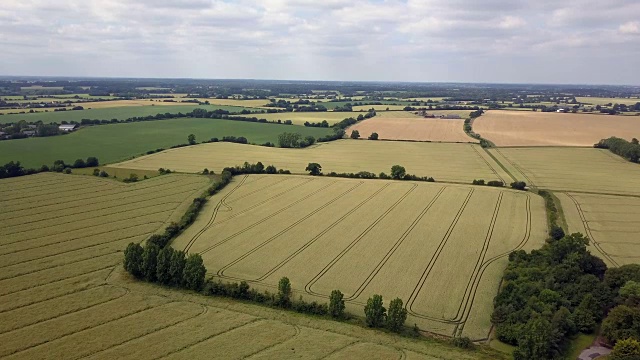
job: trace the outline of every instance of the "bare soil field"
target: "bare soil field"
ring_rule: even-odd
[[[112,165],[113,166],[133,169],[156,170],[161,167],[184,172],[199,172],[206,168],[218,172],[228,166],[241,165],[245,162],[263,162],[265,166],[272,164],[279,168],[287,169],[296,174],[303,174],[308,163],[316,162],[323,166],[323,173],[336,172],[351,172],[368,171],[377,174],[381,172],[389,173],[391,166],[398,164],[404,166],[408,173],[424,176],[431,176],[440,181],[471,183],[472,179],[500,180],[506,183],[513,180],[478,145],[462,144],[378,141],[358,140],[339,140],[303,149],[293,149],[275,148],[229,143],[212,143],[169,150]]]
[[[516,178],[536,187],[558,191],[574,191],[609,194],[640,195],[640,188],[637,183],[640,178],[640,165],[629,162],[605,149],[548,147],[549,148],[495,148],[489,150]]]
[[[425,359],[489,359],[495,357],[478,352],[467,352],[433,341],[416,341],[333,321],[319,319],[152,285],[133,280],[122,270],[123,250],[129,242],[140,242],[182,215],[193,198],[210,185],[210,178],[193,175],[166,175],[128,185],[105,179],[47,173],[10,179],[0,180],[0,269],[0,357],[10,359],[116,359],[202,358],[239,359],[251,356],[266,359],[286,358],[361,357],[379,354]]]
[[[591,146],[604,138],[615,136],[629,140],[640,133],[640,118],[632,117],[582,114],[547,113],[528,111],[507,111],[491,110],[474,121],[473,130],[484,138],[491,141],[498,146]]]
[[[251,175],[236,178],[228,187],[209,201],[194,224],[171,243],[174,248],[202,255],[210,275],[224,280],[247,281],[254,286],[272,290],[284,275],[290,279],[296,294],[311,300],[326,301],[333,289],[340,289],[345,295],[350,312],[360,314],[367,299],[374,294],[381,294],[388,301],[396,296],[403,299],[410,314],[407,324],[416,323],[421,329],[445,335],[463,335],[478,339],[487,338],[491,327],[489,318],[494,297],[510,252],[516,249],[538,248],[545,240],[546,226],[544,206],[541,198],[524,192],[491,188],[396,181],[346,179],[282,175]]]
[[[638,219],[640,215],[640,197],[574,193],[568,192],[555,194],[561,201],[570,232],[580,232],[587,235],[591,239],[590,248],[593,253],[599,256],[610,266],[618,266],[640,262],[640,223]]]
[[[378,133],[379,139],[386,140],[401,140],[422,141],[445,142],[472,143],[477,143],[477,140],[467,135],[463,130],[464,120],[448,119],[439,119],[415,117],[403,117],[404,112],[399,112],[397,118],[391,117],[376,117],[361,121],[347,129],[347,134],[354,130],[358,130],[361,137],[366,138],[373,132]]]

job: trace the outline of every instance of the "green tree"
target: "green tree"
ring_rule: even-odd
[[[170,268],[169,271],[170,280],[170,284],[177,286],[181,286],[183,282],[183,274],[186,262],[185,252],[181,251],[177,251],[177,250],[172,253]]]
[[[322,168],[320,164],[316,163],[309,163],[307,167],[306,166],[305,171],[309,171],[309,174],[313,176],[317,176],[322,174]]]
[[[125,259],[124,260],[124,266],[125,270],[136,277],[140,278],[143,274],[142,269],[142,255],[144,250],[140,244],[135,243],[131,242],[127,247],[124,252]]]
[[[629,338],[618,341],[614,347],[612,352],[608,358],[611,360],[640,360],[640,343],[637,339]]]
[[[534,315],[526,324],[518,341],[518,346],[513,355],[515,360],[544,359],[553,359],[557,353],[554,342],[554,329],[549,321],[538,315]]]
[[[301,138],[301,135],[297,133],[288,133],[287,132],[280,134],[278,137],[278,143],[279,147],[286,148],[295,148],[299,147]]]
[[[360,137],[359,131],[357,130],[353,130],[350,136],[351,139],[359,139]]]
[[[86,164],[84,160],[82,159],[77,159],[74,163],[72,167],[75,168],[85,168],[86,166]]]
[[[100,174],[100,169],[96,168],[93,171],[93,176],[99,176]]]
[[[401,299],[397,298],[389,302],[389,307],[386,320],[386,324],[388,329],[395,332],[399,332],[403,327],[407,317],[407,310],[403,307],[403,303]]]
[[[266,167],[265,172],[268,174],[276,174],[277,172],[276,166],[270,165]]]
[[[596,311],[598,310],[598,306],[592,294],[588,293],[590,294],[585,295],[583,299],[579,305],[575,310],[573,315],[575,324],[578,330],[584,333],[592,333],[596,325],[597,317]]]
[[[186,288],[196,291],[200,290],[204,284],[205,277],[206,273],[206,269],[203,263],[202,257],[198,254],[190,254],[186,260],[185,266],[183,272],[184,284]]]
[[[194,134],[190,134],[189,136],[188,134],[188,143],[191,145],[195,145],[196,143],[196,138]]]
[[[148,281],[156,281],[156,275],[157,259],[159,251],[159,248],[156,244],[148,243],[144,248],[142,255],[142,270],[144,278]]]
[[[391,169],[391,177],[394,179],[403,179],[406,174],[406,170],[403,166],[397,165],[393,165]]]
[[[278,287],[278,295],[277,302],[280,306],[285,307],[289,307],[291,303],[291,295],[292,293],[290,281],[287,277],[283,277],[279,280]]]
[[[378,133],[374,132],[367,138],[370,140],[378,140],[379,136]]]
[[[620,305],[612,309],[602,324],[602,335],[612,344],[614,344],[621,340],[632,337],[640,340],[640,309],[624,305]]]
[[[171,275],[170,271],[171,267],[171,261],[173,256],[174,250],[169,245],[158,252],[156,271],[156,275],[158,282],[162,284],[167,285],[171,283]]]
[[[368,299],[364,309],[366,322],[369,327],[382,327],[385,321],[386,314],[386,310],[383,305],[383,300],[381,295],[374,294],[371,298]]]
[[[95,167],[99,166],[99,162],[97,158],[95,157],[88,157],[86,161],[86,166],[89,167]]]
[[[344,316],[345,306],[344,297],[340,290],[333,290],[330,295],[329,312],[333,318],[341,318]]]

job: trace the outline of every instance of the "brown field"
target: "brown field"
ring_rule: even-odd
[[[345,139],[317,145],[303,149],[293,149],[275,148],[229,143],[212,143],[169,150],[116,164],[110,166],[133,169],[156,170],[162,167],[183,172],[199,172],[206,168],[219,172],[225,167],[239,165],[248,162],[254,163],[260,161],[267,165],[272,164],[279,168],[287,169],[296,174],[303,174],[308,163],[316,162],[322,165],[325,174],[333,171],[337,173],[367,171],[377,174],[381,172],[389,173],[391,166],[398,164],[404,166],[408,173],[424,176],[432,176],[438,181],[470,183],[473,179],[500,180],[506,183],[513,180],[488,155],[479,145],[463,144],[349,140]]]
[[[638,102],[640,102],[640,98],[612,98],[590,97],[575,97],[578,102],[596,105],[604,105],[609,103],[614,104],[619,104],[634,105]]]
[[[637,183],[640,178],[640,166],[615,155],[607,150],[590,148],[548,147],[550,148],[495,148],[489,150],[507,169],[514,177],[536,187],[558,191],[574,191],[609,194],[640,195],[640,188]]]
[[[129,242],[140,242],[181,216],[192,199],[209,186],[210,178],[193,175],[167,175],[129,185],[103,179],[47,173],[17,178],[0,180],[0,265],[0,357],[10,359],[115,359],[202,358],[239,359],[251,356],[259,358],[298,358],[393,356],[423,359],[492,359],[497,355],[480,352],[467,352],[433,341],[416,341],[337,322],[160,287],[132,280],[122,269],[123,250]]]
[[[375,132],[379,134],[379,139],[388,140],[405,140],[420,141],[449,142],[478,143],[478,141],[468,136],[463,130],[464,120],[423,118],[413,115],[410,117],[406,116],[407,112],[397,112],[397,117],[390,117],[388,112],[383,116],[377,116],[373,118],[362,121],[352,126],[347,129],[347,134],[350,134],[352,130],[358,130],[362,138],[367,138],[371,133]]]
[[[631,117],[579,114],[547,113],[528,111],[521,112],[492,110],[474,121],[473,130],[484,138],[490,140],[498,146],[591,146],[604,138],[615,136],[630,140],[633,137],[637,137],[640,132],[640,119]]]
[[[528,193],[491,188],[394,181],[345,179],[274,175],[251,175],[236,178],[224,191],[213,197],[194,224],[171,244],[175,248],[201,254],[210,274],[225,280],[245,280],[258,287],[273,289],[281,277],[288,276],[296,293],[310,300],[326,301],[332,290],[339,289],[345,294],[349,311],[360,315],[367,298],[380,293],[386,299],[402,297],[410,313],[408,324],[416,323],[421,329],[449,336],[462,334],[477,339],[487,338],[491,327],[489,319],[493,302],[510,250],[538,248],[543,242],[546,232],[545,214],[542,199]]]
[[[640,262],[640,223],[638,219],[640,215],[640,197],[575,193],[568,192],[555,194],[560,199],[570,232],[580,232],[591,238],[590,250],[604,260],[608,266],[618,266]]]

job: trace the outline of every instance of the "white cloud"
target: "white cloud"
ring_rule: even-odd
[[[619,32],[623,34],[640,34],[640,23],[636,21],[632,22],[627,22],[619,26]]]

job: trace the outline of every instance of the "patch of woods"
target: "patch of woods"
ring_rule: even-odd
[[[0,179],[16,177],[35,174],[42,172],[50,172],[48,171],[70,174],[72,169],[77,169],[89,167],[95,167],[99,166],[99,160],[95,157],[88,157],[86,160],[78,159],[72,164],[67,164],[62,160],[56,160],[51,167],[47,165],[42,165],[39,169],[31,168],[25,169],[19,161],[10,161],[9,163],[0,166]]]
[[[475,179],[472,181],[472,185],[484,186],[497,187],[504,187],[505,183],[501,181],[496,180],[492,180],[487,182],[486,183],[484,179]],[[526,191],[527,189],[527,185],[525,182],[521,181],[515,181],[510,184],[510,188],[517,190]]]
[[[421,177],[412,174],[408,174],[403,166],[399,165],[393,165],[389,174],[382,172],[378,175],[374,173],[366,171],[361,171],[357,173],[341,173],[331,172],[326,175],[322,173],[322,166],[318,163],[309,163],[305,169],[312,176],[323,176],[347,178],[374,179],[401,180],[421,181],[430,182],[435,182],[434,177]]]
[[[613,153],[626,159],[631,162],[638,163],[640,162],[640,143],[637,138],[633,138],[630,142],[624,139],[615,137],[611,137],[606,139],[602,139],[602,140],[593,146],[596,148],[609,149]]]
[[[511,253],[501,289],[494,301],[494,310],[491,316],[498,340],[517,346],[514,355],[514,359],[560,359],[566,351],[572,338],[581,333],[592,334],[602,321],[601,333],[614,349],[612,359],[638,359],[640,355],[640,266],[636,264],[608,269],[605,263],[586,249],[590,241],[579,232],[557,238],[550,237],[542,248],[528,253],[522,250]],[[628,354],[629,347],[633,347],[633,357],[621,357],[622,353]]]

